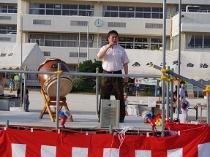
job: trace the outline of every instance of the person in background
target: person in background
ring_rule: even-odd
[[[29,112],[29,103],[30,105],[29,96],[29,91],[27,87],[25,87],[25,96],[24,93],[24,83],[22,83],[22,87],[20,90],[21,85],[20,87],[19,85],[19,88],[17,90],[17,97],[19,97],[22,101],[23,105],[24,103],[24,108],[25,112]],[[21,90],[22,89],[22,92]]]
[[[182,82],[179,90],[180,103],[181,111],[183,116],[182,118],[182,122],[185,122],[183,123],[187,122],[188,118],[188,108],[190,104],[189,103],[186,99],[186,92],[187,94],[186,89],[184,82],[183,84]]]
[[[129,60],[127,55],[123,47],[121,47],[118,43],[119,39],[119,35],[117,31],[113,30],[108,33],[107,37],[108,41],[108,44],[102,47],[99,51],[97,55],[98,58],[102,60],[102,63],[103,73],[108,74],[122,74],[122,70],[124,70],[125,74],[128,74],[128,66]],[[110,96],[113,90],[116,100],[120,100],[120,122],[124,122],[125,114],[125,106],[123,94],[124,93],[123,88],[123,79],[119,77],[105,77],[102,79],[101,88],[101,99],[110,99]],[[126,83],[128,82],[128,78],[126,77],[125,76],[124,81]],[[100,110],[99,113],[100,115]]]
[[[0,96],[3,96],[4,94],[4,79],[2,74],[0,72]]]
[[[8,82],[8,86],[9,86],[10,93],[12,93],[14,89],[14,82],[12,78],[10,78]]]
[[[182,83],[179,89],[180,102],[181,100],[186,98],[186,92],[185,85],[186,84]]]
[[[14,79],[14,90],[17,90],[19,87],[20,76],[17,74],[15,74]]]
[[[177,86],[175,86],[175,90],[173,92],[173,112],[175,113],[177,105]]]
[[[136,96],[140,96],[140,81],[137,79],[135,79],[135,84]]]
[[[29,103],[30,105],[29,97],[29,93],[28,89],[26,89],[25,94],[23,98],[24,105],[25,109],[24,108],[25,112],[29,112]]]

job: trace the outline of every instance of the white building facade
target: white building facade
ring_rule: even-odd
[[[60,58],[69,64],[72,69],[75,69],[79,62],[89,59],[95,59],[99,48],[106,43],[106,35],[109,30],[117,30],[120,35],[120,45],[132,52],[132,49],[138,50],[138,53],[149,53],[154,50],[158,53],[161,53],[162,41],[163,13],[162,0],[100,0],[37,0],[0,0],[0,40],[21,42],[26,43],[38,43],[46,58]],[[210,0],[204,0],[200,1],[192,0],[183,0],[182,9],[182,22],[181,26],[182,36],[182,51],[210,51]],[[167,50],[172,51],[178,49],[178,4],[179,0],[168,0],[167,3]]]
[[[17,1],[15,0],[0,0],[0,42],[14,42],[16,41],[17,23]]]

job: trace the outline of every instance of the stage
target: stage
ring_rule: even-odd
[[[96,98],[94,94],[77,94],[71,93],[67,95],[67,102],[73,116],[74,122],[67,122],[66,125],[67,128],[79,128],[94,129],[98,129],[99,127],[98,119],[96,113]],[[23,125],[27,126],[48,127],[56,127],[56,123],[51,121],[50,120],[48,114],[44,115],[43,119],[39,119],[40,112],[43,107],[43,101],[40,94],[39,90],[30,90],[29,93],[30,104],[29,108],[30,112],[14,111],[0,111],[0,124],[6,125],[6,121],[9,120],[9,125]],[[141,130],[151,130],[151,125],[144,123],[144,119],[140,116],[126,116],[124,123],[120,123],[119,127],[122,129],[128,127],[133,129],[137,128]],[[144,108],[145,104],[148,100],[148,97],[141,97],[129,96],[128,99],[130,103],[136,102],[140,102],[138,105]],[[190,103],[193,104],[199,103],[203,104],[207,101],[203,99],[190,99]],[[193,110],[189,110],[189,115],[191,120],[195,121],[195,113]],[[203,112],[203,119],[206,115],[206,109]],[[201,120],[200,113],[199,109],[199,115],[198,120]],[[150,99],[159,99],[154,97]],[[9,93],[6,90],[5,93]],[[11,94],[15,94],[14,92]]]

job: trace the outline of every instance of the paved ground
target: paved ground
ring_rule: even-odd
[[[69,122],[67,123],[67,127],[76,128],[97,128],[100,126],[99,125],[96,113],[96,97],[95,95],[83,94],[76,94],[70,93],[67,97],[67,101],[70,108],[72,112],[74,120],[74,122]],[[0,111],[0,124],[5,124],[8,119],[11,125],[18,125],[41,126],[47,126],[52,127],[56,125],[56,123],[50,121],[49,116],[45,115],[43,119],[39,119],[40,110],[42,109],[44,103],[41,97],[41,95],[39,91],[30,91],[30,112],[12,111]],[[143,118],[140,116],[126,116],[125,121],[125,122],[120,124],[120,128],[124,128],[126,127],[144,129],[142,130],[147,130],[151,129],[151,127],[143,122]],[[132,103],[138,103],[145,104],[148,102],[148,98],[146,97],[128,97],[129,102]],[[190,102],[193,105],[197,103],[201,103],[204,104],[206,100],[202,99],[191,99]],[[189,114],[192,120],[195,120],[195,113],[192,109],[191,111],[190,109]],[[154,99],[159,99],[157,98],[149,98],[149,101],[153,100]],[[206,111],[204,111],[203,115],[205,116],[206,115]],[[4,93],[8,93],[7,91]]]

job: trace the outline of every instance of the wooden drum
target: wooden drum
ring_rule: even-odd
[[[38,78],[42,88],[46,94],[50,97],[56,97],[57,79],[57,78],[56,74],[38,74]],[[57,68],[59,62],[61,66],[61,70],[64,72],[68,72],[67,64],[63,61],[59,59],[49,59],[44,62],[44,63],[39,66],[38,71],[54,72],[57,71]],[[60,97],[64,97],[71,91],[73,86],[73,82],[72,78],[63,74],[60,77],[60,87],[59,91],[60,93]]]

